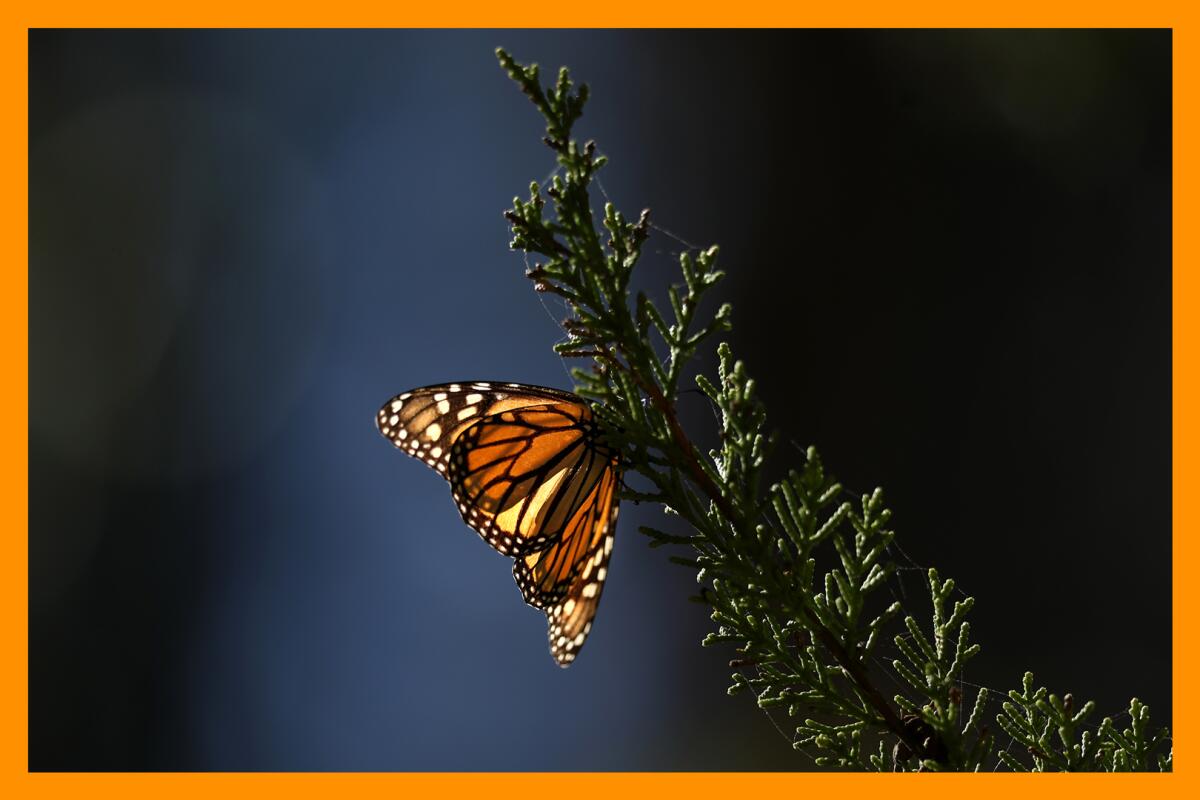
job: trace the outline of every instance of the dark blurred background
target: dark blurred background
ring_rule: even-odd
[[[603,188],[630,215],[649,205],[659,226],[694,244],[720,243],[735,312],[734,351],[747,360],[783,438],[819,446],[829,467],[854,489],[885,486],[903,548],[916,563],[937,566],[978,599],[973,632],[983,647],[966,680],[1008,690],[1028,668],[1053,689],[1100,702],[1092,723],[1142,697],[1162,724],[1171,722],[1170,384],[1171,40],[1169,31],[974,32],[261,32],[30,32],[30,768],[37,770],[722,770],[811,768],[747,697],[726,698],[729,652],[697,645],[710,625],[694,594],[693,576],[646,547],[636,525],[662,519],[652,507],[626,507],[598,623],[578,663],[564,672],[547,655],[544,617],[522,604],[507,563],[461,524],[444,482],[379,437],[372,416],[387,397],[413,386],[464,378],[571,386],[551,347],[562,310],[532,293],[500,212],[554,167],[535,112],[494,63],[496,44],[552,70],[565,62],[595,90],[580,130],[611,157]],[[642,267],[641,284],[660,293],[684,244],[658,230]],[[704,440],[712,412],[698,395],[684,395],[685,422]],[[910,571],[896,590],[921,598],[923,577]],[[784,443],[776,470],[798,456]]]

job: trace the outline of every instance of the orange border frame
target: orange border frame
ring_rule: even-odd
[[[1197,306],[1197,277],[1193,269],[1196,234],[1179,223],[1195,213],[1196,165],[1181,145],[1195,129],[1197,54],[1192,49],[1193,21],[1184,1],[1010,0],[994,11],[961,1],[911,0],[903,4],[872,0],[847,8],[699,0],[650,3],[646,0],[608,0],[600,5],[521,0],[408,8],[372,0],[341,7],[318,4],[212,0],[199,10],[181,9],[174,3],[127,0],[87,4],[74,0],[36,8],[12,7],[0,13],[0,105],[5,173],[0,232],[10,254],[0,285],[0,350],[3,354],[1,502],[7,513],[0,553],[0,793],[8,797],[80,796],[193,797],[287,793],[289,797],[325,797],[333,793],[394,798],[409,793],[495,798],[564,795],[569,798],[685,795],[738,797],[826,792],[875,793],[895,798],[944,794],[1006,797],[1015,791],[1033,797],[1069,791],[1121,798],[1138,791],[1162,795],[1198,794],[1188,747],[1194,727],[1197,691],[1187,678],[1197,644],[1187,625],[1198,608],[1197,585],[1182,579],[1197,562],[1194,536],[1199,507],[1183,492],[1200,478],[1197,460],[1197,426],[1184,411],[1196,407],[1197,377],[1193,355],[1200,336],[1200,325],[1185,315]],[[28,29],[32,27],[547,27],[594,26],[598,24],[634,27],[1164,27],[1174,29],[1173,204],[1173,664],[1176,771],[1169,775],[902,775],[794,773],[407,774],[32,774],[27,772],[28,546]]]

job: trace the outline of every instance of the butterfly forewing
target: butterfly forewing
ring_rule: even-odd
[[[484,416],[551,401],[570,402],[575,395],[547,388],[486,382],[459,382],[419,388],[393,397],[379,411],[376,418],[378,428],[396,447],[412,456],[420,459],[443,475],[447,474],[451,447],[461,433]]]
[[[401,450],[425,462],[450,482],[452,495],[464,520],[494,548],[517,559],[512,570],[526,602],[544,611],[548,617],[551,653],[562,667],[572,663],[589,632],[606,575],[617,513],[618,458],[601,441],[589,408],[578,396],[558,390],[510,383],[462,382],[419,388],[396,396],[379,410],[376,420],[381,433]]]

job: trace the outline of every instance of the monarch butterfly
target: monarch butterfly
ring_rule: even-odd
[[[513,383],[463,382],[417,388],[390,399],[375,418],[380,432],[400,450],[426,463],[449,481],[452,495],[463,520],[497,551],[514,559],[513,574],[526,603],[546,613],[551,654],[562,668],[573,662],[590,632],[607,573],[618,511],[619,456],[604,443],[589,407],[578,395],[554,389]]]

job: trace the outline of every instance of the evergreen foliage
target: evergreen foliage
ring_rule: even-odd
[[[716,246],[680,257],[682,284],[668,287],[666,314],[641,292],[631,298],[630,279],[651,229],[648,210],[633,221],[607,202],[597,229],[588,189],[606,160],[591,141],[580,144],[570,137],[589,95],[586,85],[575,86],[564,67],[551,87],[542,87],[537,65],[523,66],[500,48],[499,63],[532,101],[547,123],[544,141],[555,152],[559,169],[546,188],[531,183],[527,200],[516,198],[506,216],[513,230],[512,248],[534,257],[528,273],[538,291],[563,297],[573,314],[562,323],[568,337],[554,348],[564,357],[593,359],[593,368],[573,370],[577,393],[591,400],[612,444],[623,452],[628,475],[643,478],[645,490],[625,489],[623,499],[657,502],[691,528],[686,536],[643,526],[652,547],[671,545],[690,549],[671,560],[693,569],[716,628],[702,643],[736,650],[729,694],[747,693],[768,713],[777,708],[790,718],[793,745],[821,766],[853,770],[979,771],[999,768],[1039,771],[1080,770],[1127,771],[1171,768],[1169,730],[1150,733],[1148,709],[1134,698],[1129,707],[1130,728],[1120,730],[1112,718],[1087,727],[1094,705],[1033,688],[1032,673],[1004,700],[994,728],[988,724],[988,689],[980,688],[968,699],[961,681],[964,665],[980,651],[967,620],[975,599],[956,595],[954,581],[927,570],[932,617],[922,621],[883,591],[893,577],[891,515],[880,490],[854,497],[826,471],[814,447],[806,450],[799,466],[778,483],[764,487],[764,466],[775,439],[746,367],[724,342],[717,345],[717,381],[698,375],[695,382],[720,412],[720,448],[700,453],[680,424],[675,407],[684,367],[708,340],[730,329],[731,309],[727,303],[707,317],[698,313],[702,300],[721,279]],[[889,682],[907,689],[889,698],[879,688],[883,671],[892,671]],[[886,661],[877,655],[882,641],[891,641],[902,657]]]

